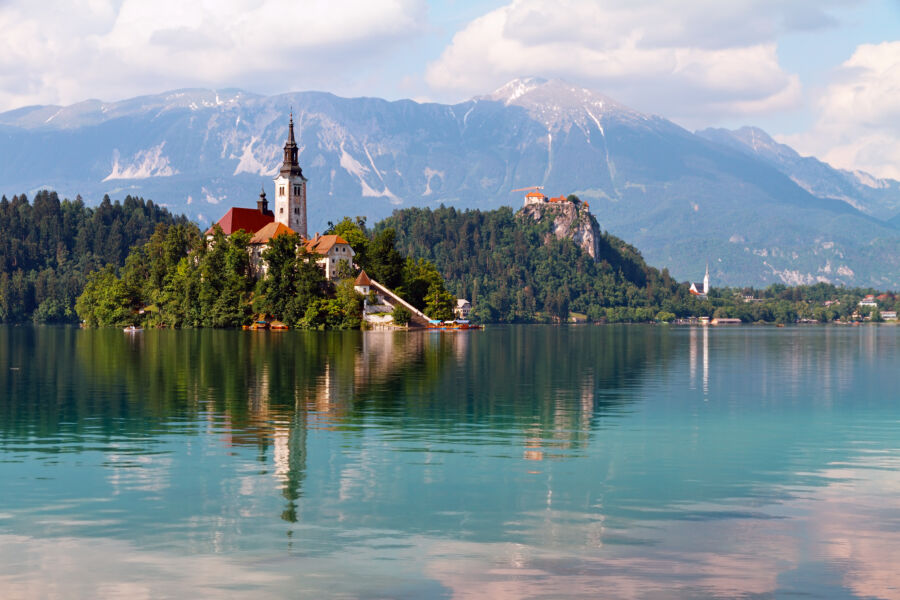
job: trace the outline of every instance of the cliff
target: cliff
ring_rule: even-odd
[[[597,260],[599,253],[600,228],[596,220],[584,204],[566,202],[564,203],[548,203],[532,204],[524,207],[515,215],[520,219],[531,219],[539,223],[552,221],[552,229],[545,239],[545,243],[550,240],[549,236],[554,234],[557,239],[570,239],[592,258]]]

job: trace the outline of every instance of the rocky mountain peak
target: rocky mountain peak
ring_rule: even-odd
[[[631,119],[646,119],[647,117],[615,101],[607,96],[591,90],[573,85],[559,79],[548,80],[535,77],[516,78],[502,86],[489,95],[476,98],[476,100],[488,100],[524,108],[534,118],[545,125],[549,130],[568,129],[573,125],[588,126],[592,123],[602,129],[601,123],[604,118],[614,115]]]

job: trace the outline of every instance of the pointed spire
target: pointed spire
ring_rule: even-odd
[[[295,143],[294,132],[293,120],[292,115],[292,106],[290,111],[289,126],[289,136],[288,143]]]
[[[295,141],[293,120],[292,107],[291,109],[289,123],[289,130],[288,139],[285,144],[284,149],[284,156],[283,163],[280,170],[281,175],[288,176],[296,176],[303,177],[302,172],[298,160],[298,147]]]

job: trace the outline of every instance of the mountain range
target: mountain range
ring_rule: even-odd
[[[110,103],[91,100],[68,106],[33,106],[0,113],[0,192],[10,195],[49,187],[70,198],[80,193],[90,205],[108,194],[115,199],[128,194],[148,198],[205,225],[217,220],[230,206],[254,206],[261,188],[273,196],[272,178],[280,165],[289,112],[293,113],[301,164],[308,181],[310,233],[346,215],[382,218],[398,207],[447,205],[487,209],[522,204],[522,187],[541,186],[547,195],[576,194],[586,201],[603,228],[639,248],[648,262],[683,280],[699,278],[708,262],[713,285],[826,282],[894,289],[900,287],[900,182],[836,169],[812,157],[803,157],[758,129],[689,131],[664,118],[637,112],[603,95],[556,80],[516,79],[493,93],[453,105],[340,97],[325,92],[299,92],[265,97],[237,90],[182,90]]]

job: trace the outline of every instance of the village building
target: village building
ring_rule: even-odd
[[[305,240],[304,245],[308,252],[321,256],[316,261],[323,269],[327,279],[334,279],[339,272],[339,266],[342,261],[346,262],[351,273],[356,270],[353,261],[355,253],[349,243],[338,235],[321,235],[317,234],[311,239]]]
[[[265,277],[268,266],[262,256],[264,251],[268,248],[270,241],[280,235],[297,233],[282,223],[273,221],[269,223],[257,231],[251,239],[249,248],[251,261],[251,265],[257,278]]]
[[[356,292],[364,296],[368,296],[371,290],[371,281],[367,274],[362,270],[356,279],[354,283],[354,288]]]
[[[462,319],[468,319],[472,306],[470,302],[466,299],[457,299],[457,303],[454,309],[454,313],[457,318]]]
[[[870,294],[865,296],[862,300],[859,301],[858,306],[863,307],[868,307],[873,308],[877,307],[877,303],[874,295]]]
[[[886,310],[881,312],[881,317],[886,321],[897,321],[897,311],[893,310]]]
[[[705,276],[702,283],[692,282],[689,291],[693,295],[697,296],[703,300],[707,297],[709,290],[709,277],[708,264],[707,264]]]

